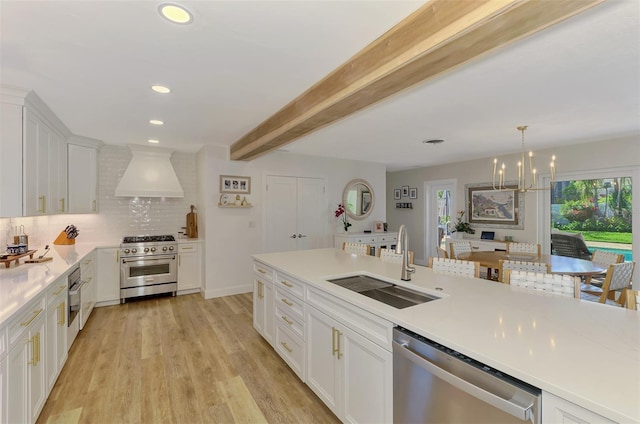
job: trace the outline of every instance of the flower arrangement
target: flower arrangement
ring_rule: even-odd
[[[342,222],[345,231],[348,231],[348,229],[352,224],[348,222],[348,217],[346,213],[346,211],[343,205],[338,203],[338,207],[334,214],[336,218],[341,217]]]
[[[470,224],[467,222],[463,221],[463,219],[465,212],[464,210],[460,210],[462,211],[458,211],[458,214],[456,222],[454,226],[455,230],[454,232],[462,232],[470,234],[474,234],[475,230],[471,228]]]

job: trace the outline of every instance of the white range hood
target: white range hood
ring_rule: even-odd
[[[148,146],[130,145],[128,146],[133,156],[115,191],[115,197],[161,197],[180,198],[184,197],[184,193],[170,160],[173,151],[169,149],[146,147]]]

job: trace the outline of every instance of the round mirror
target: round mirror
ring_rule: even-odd
[[[368,182],[362,179],[356,179],[349,182],[344,189],[342,201],[348,216],[355,220],[360,220],[364,219],[370,215],[374,207],[374,201],[375,199],[373,190]]]

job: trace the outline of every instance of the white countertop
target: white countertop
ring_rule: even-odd
[[[74,245],[52,245],[47,256],[51,256],[53,260],[37,264],[23,263],[29,257],[21,258],[19,266],[12,263],[10,268],[0,267],[0,326],[4,325],[7,320],[15,313],[20,311],[30,301],[41,293],[58,278],[67,276],[73,267],[80,262],[82,258],[92,251],[97,246],[93,244],[82,244],[78,243]],[[41,249],[34,254],[34,258],[42,254],[45,250]]]
[[[351,255],[335,249],[311,250],[253,255],[255,259],[262,261],[278,270],[293,274],[313,286],[324,290],[344,300],[513,376],[585,408],[619,422],[640,422],[640,314],[636,311],[514,287],[485,280],[436,275],[430,268],[418,266],[410,282],[400,281],[400,265],[384,263],[377,258]],[[438,300],[403,309],[397,309],[325,281],[327,277],[362,272],[383,276],[397,284],[425,291],[443,297]]]

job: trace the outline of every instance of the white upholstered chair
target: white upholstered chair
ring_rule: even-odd
[[[453,259],[457,259],[457,256],[462,253],[467,253],[472,251],[471,241],[465,240],[451,240],[450,243],[450,252],[449,257]]]
[[[366,256],[370,255],[370,245],[361,243],[343,242],[342,248],[345,252],[353,254]]]
[[[435,272],[441,274],[458,276],[479,278],[480,270],[479,262],[443,258],[431,257],[429,259],[429,265],[433,270]]]
[[[541,252],[541,248],[540,244],[533,243],[511,242],[507,244],[507,254],[516,253],[520,253],[531,254],[535,255],[540,256]]]
[[[513,286],[522,287],[530,289],[543,291],[549,293],[580,299],[580,278],[574,276],[512,270],[505,270],[504,282]]]
[[[402,263],[402,258],[403,254],[395,253],[395,249],[379,248],[377,254],[383,262],[396,263]],[[414,263],[414,252],[409,250],[409,263],[412,264]]]
[[[499,281],[505,283],[505,271],[509,270],[513,270],[544,273],[550,273],[550,268],[549,264],[538,262],[519,261],[509,260],[499,260]]]

